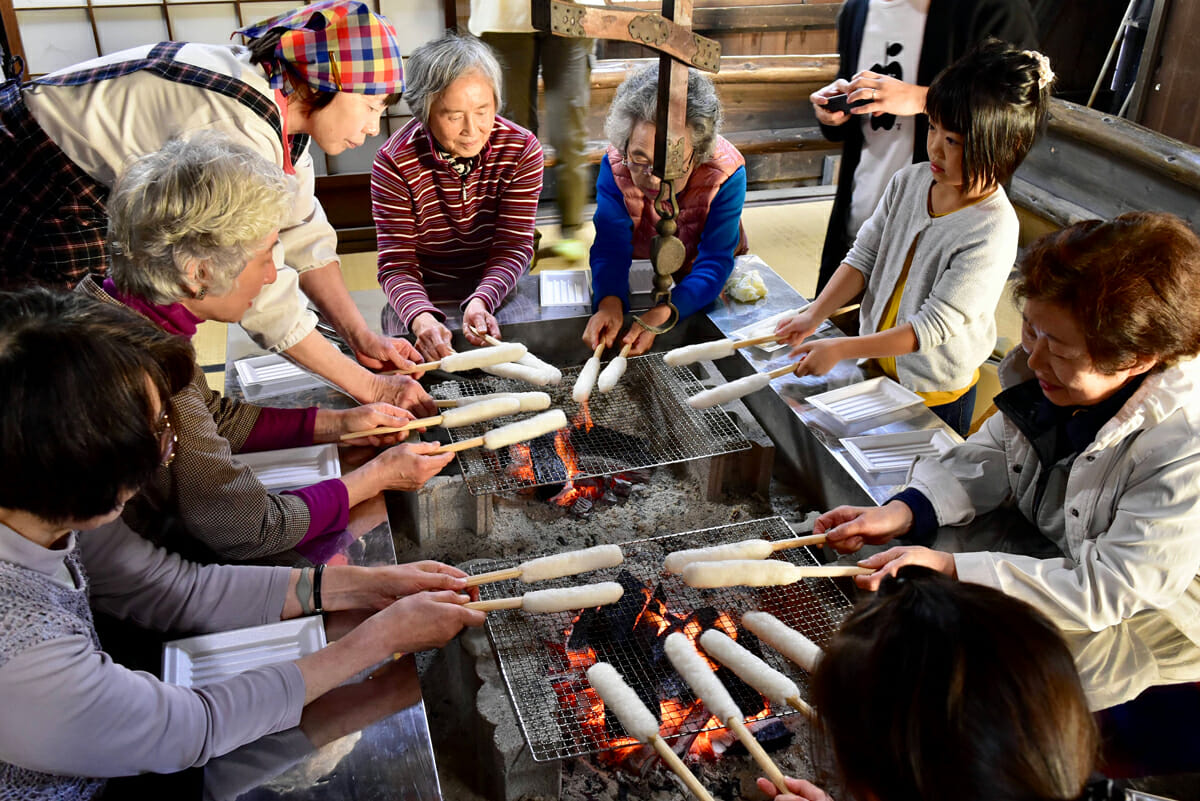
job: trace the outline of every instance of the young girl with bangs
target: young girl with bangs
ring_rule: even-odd
[[[799,376],[827,374],[840,360],[870,358],[881,372],[921,395],[929,409],[964,436],[970,425],[979,370],[995,345],[994,311],[1017,254],[1019,224],[1003,187],[1028,153],[1045,116],[1053,76],[1047,57],[988,39],[940,74],[931,85],[927,98],[929,162],[904,168],[891,179],[882,199],[832,278],[808,308],[777,326],[783,341],[793,346],[791,357],[801,357],[794,372]],[[804,342],[832,312],[861,294],[860,335]]]

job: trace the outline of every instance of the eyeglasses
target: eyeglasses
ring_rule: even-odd
[[[625,155],[622,159],[622,164],[628,168],[631,172],[640,174],[647,177],[652,175],[654,165],[653,162],[636,161]],[[694,149],[686,161],[683,168],[685,172],[691,168],[695,153]]]
[[[159,445],[161,466],[168,466],[173,462],[175,455],[175,449],[178,442],[178,437],[172,426],[169,415],[164,411],[154,433]]]

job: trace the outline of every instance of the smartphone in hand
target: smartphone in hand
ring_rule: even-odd
[[[837,112],[850,113],[852,109],[872,102],[871,98],[866,98],[855,101],[852,103],[847,100],[848,94],[837,94],[826,98],[827,101],[824,108],[831,113]]]

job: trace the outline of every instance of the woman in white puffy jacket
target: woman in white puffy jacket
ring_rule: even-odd
[[[839,507],[821,516],[815,527],[844,552],[902,536],[938,547],[894,547],[861,561],[878,571],[859,580],[869,590],[904,564],[924,564],[963,580],[996,587],[1035,606],[1059,626],[1072,649],[1093,709],[1102,709],[1133,698],[1148,686],[1200,680],[1200,359],[1200,240],[1184,221],[1166,214],[1130,213],[1109,222],[1086,221],[1040,239],[1023,256],[1014,294],[1024,302],[1021,346],[1008,355],[1000,371],[1005,390],[995,398],[999,411],[976,434],[938,459],[921,459],[908,486],[880,508]],[[1037,531],[992,533],[979,524],[961,532],[937,532],[938,526],[965,526],[978,516],[1005,507],[1016,511]]]

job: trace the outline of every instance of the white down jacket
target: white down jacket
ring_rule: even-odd
[[[1150,685],[1200,680],[1200,360],[1189,360],[1147,377],[1121,409],[1101,428],[1093,442],[1074,460],[1067,479],[1065,514],[1059,517],[1064,531],[1042,533],[1062,544],[1065,557],[1046,559],[1008,553],[980,552],[954,554],[959,579],[992,586],[1032,604],[1061,628],[1073,651],[1093,708],[1102,708],[1128,700]],[[910,483],[931,501],[940,525],[961,526],[1000,506],[1014,506],[1030,521],[1040,465],[1031,443],[1008,418],[995,413],[977,433],[939,459],[921,459]],[[1020,381],[1031,376],[1019,347],[1005,359],[1000,376]],[[970,550],[969,532],[962,542]]]

